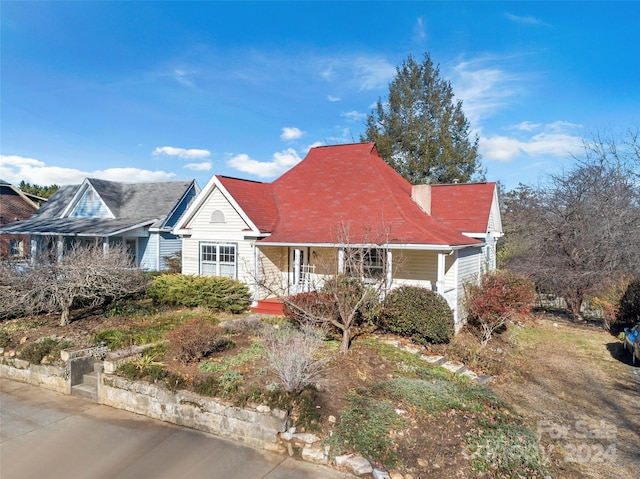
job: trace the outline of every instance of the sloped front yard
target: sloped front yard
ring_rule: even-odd
[[[562,325],[557,328],[545,320],[536,328],[506,333],[482,357],[465,354],[474,340],[464,333],[451,346],[412,354],[388,343],[392,337],[374,334],[357,338],[347,356],[337,354],[338,341],[326,340],[318,353],[328,361],[316,388],[308,388],[298,395],[285,395],[278,386],[279,380],[270,367],[256,333],[256,317],[218,316],[213,320],[224,324],[224,346],[199,360],[184,365],[170,348],[160,348],[149,360],[121,372],[169,387],[195,389],[204,394],[213,394],[235,404],[265,404],[290,410],[298,432],[308,431],[326,439],[334,455],[357,450],[377,465],[415,478],[482,477],[558,477],[639,477],[633,449],[638,442],[637,385],[629,367],[615,358],[616,339],[604,333]],[[0,323],[12,343],[5,351],[19,350],[39,337],[55,335],[72,341],[79,347],[95,344],[95,334],[106,330],[123,341],[150,342],[162,338],[167,332],[194,317],[214,317],[205,311],[180,310],[134,316],[88,315],[61,329],[55,317],[27,318]],[[554,426],[574,425],[583,418],[601,420],[618,427],[614,439],[599,443],[617,446],[617,456],[612,464],[597,462],[598,448],[593,449],[587,462],[565,462],[574,441],[550,438]],[[462,358],[479,373],[501,374],[486,388],[420,359],[420,353],[434,354],[440,352],[453,354],[457,347]],[[281,327],[281,320],[263,319],[272,326]],[[546,453],[542,453],[535,438],[538,432]]]

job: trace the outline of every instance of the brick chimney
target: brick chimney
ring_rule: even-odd
[[[423,211],[431,216],[431,185],[425,184],[420,185],[412,185],[412,192],[411,197],[414,202],[418,204]]]

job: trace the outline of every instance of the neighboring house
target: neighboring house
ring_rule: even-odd
[[[38,210],[42,203],[46,202],[46,199],[23,192],[18,188],[5,181],[0,180],[0,225],[4,225],[18,221],[22,221],[28,218]],[[28,257],[29,249],[28,236],[24,235],[8,235],[4,236],[0,236],[0,259],[8,258],[11,259],[23,259]]]
[[[164,258],[181,251],[181,240],[170,231],[200,190],[195,180],[151,183],[126,183],[87,178],[79,185],[62,186],[39,211],[27,220],[0,227],[0,234],[14,234],[29,235],[32,259],[44,252],[55,250],[58,255],[64,254],[64,250],[79,244],[99,241],[107,251],[109,245],[125,244],[136,264],[143,270],[156,271],[166,269]]]
[[[284,294],[302,291],[310,284],[318,284],[314,276],[325,276],[344,269],[344,252],[365,243],[371,247],[365,257],[364,276],[380,279],[377,270],[386,271],[386,290],[403,284],[418,285],[433,289],[445,297],[453,310],[457,330],[463,322],[460,312],[463,281],[475,279],[484,271],[495,269],[495,244],[502,233],[496,183],[413,186],[383,161],[373,143],[312,148],[304,160],[270,184],[219,176],[212,178],[176,225],[173,232],[183,237],[183,274],[227,276],[237,278],[253,287],[255,301],[265,299],[265,289],[258,287],[266,277],[284,283]]]

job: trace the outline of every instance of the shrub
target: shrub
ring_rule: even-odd
[[[640,321],[640,279],[633,279],[628,286],[623,295],[620,301],[620,308],[619,313],[622,320],[634,322]]]
[[[126,346],[126,335],[124,331],[114,328],[110,328],[97,332],[94,336],[94,340],[96,344],[108,347],[109,349],[113,351],[122,347]]]
[[[194,391],[198,394],[207,396],[211,397],[215,397],[219,395],[222,389],[222,388],[218,379],[212,376],[209,376],[205,378],[194,382],[193,387]]]
[[[379,318],[379,326],[388,331],[404,336],[410,337],[415,341],[421,344],[448,342],[453,334],[453,316],[447,301],[440,295],[428,289],[414,286],[403,286],[390,292],[383,302]]]
[[[533,282],[522,276],[505,270],[488,273],[482,276],[479,283],[465,283],[465,304],[468,316],[468,322],[480,332],[483,347],[491,338],[493,333],[505,327],[506,323],[513,318],[525,319],[531,311],[535,298],[535,288]]]
[[[228,395],[237,392],[244,379],[242,374],[236,371],[230,370],[223,373],[218,379],[218,381],[223,392]]]
[[[291,328],[287,328],[278,331],[272,330],[266,333],[262,337],[265,351],[272,369],[279,378],[286,392],[296,392],[300,391],[317,379],[325,366],[326,360],[315,358],[316,354],[322,343],[321,333],[310,329],[298,330]]]
[[[171,306],[204,307],[217,311],[223,311],[233,313],[242,313],[250,303],[250,295],[247,286],[236,280],[225,277],[216,277],[173,274],[164,274],[155,278],[146,294],[157,303]]]
[[[44,337],[26,346],[21,350],[19,355],[21,359],[23,359],[33,364],[40,364],[45,356],[49,356],[54,357],[59,356],[60,351],[73,346],[74,342],[67,340],[62,340],[52,337]]]
[[[316,318],[326,318],[327,320],[337,315],[336,307],[334,302],[329,294],[317,291],[311,291],[297,294],[284,299],[284,306],[283,310],[285,318],[297,325],[307,325],[310,321],[317,322]]]
[[[229,340],[222,335],[216,324],[212,321],[200,318],[192,318],[166,334],[165,337],[170,342],[172,350],[178,360],[184,364],[200,360],[213,352],[227,347]]]
[[[12,342],[11,337],[8,332],[2,329],[0,329],[0,348],[5,348],[10,346]]]

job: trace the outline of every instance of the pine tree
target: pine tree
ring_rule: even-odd
[[[456,100],[450,82],[440,77],[439,66],[434,65],[427,52],[421,65],[410,55],[397,70],[397,74],[389,87],[388,102],[378,101],[377,108],[368,115],[366,132],[361,137],[361,141],[374,141],[382,158],[412,184],[465,182],[484,179],[484,172],[480,165],[478,149],[478,138],[470,139],[469,123],[462,110],[462,101]]]

